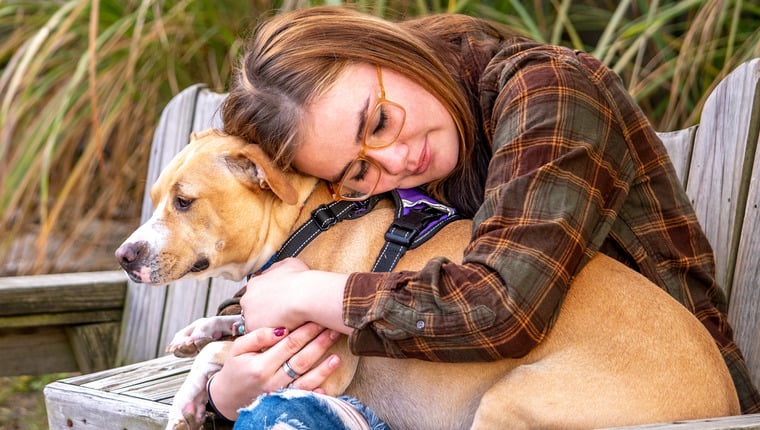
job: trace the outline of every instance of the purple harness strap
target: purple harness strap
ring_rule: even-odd
[[[413,249],[425,242],[448,223],[460,218],[455,209],[447,206],[426,195],[418,189],[396,189],[392,193],[397,208],[394,221],[386,232],[385,237],[386,241],[373,267],[372,272],[391,272],[400,259],[408,249]]]
[[[437,227],[442,223],[444,224],[458,217],[456,209],[445,205],[420,191],[417,187],[410,189],[397,189],[394,195],[394,200],[397,195],[401,203],[397,203],[397,217],[408,215],[411,211],[418,211],[428,209],[438,210],[440,216],[430,221],[427,225],[423,227],[419,234],[424,235]],[[402,210],[398,214],[398,208]],[[412,247],[420,245],[418,244]]]

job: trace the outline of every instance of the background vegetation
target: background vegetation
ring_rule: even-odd
[[[162,108],[175,93],[199,81],[220,92],[224,91],[232,63],[239,51],[238,39],[261,17],[282,10],[341,1],[259,0],[69,0],[29,1],[0,0],[0,232],[0,275],[115,268],[111,256],[114,248],[138,222],[151,136]],[[690,0],[672,1],[540,0],[392,0],[375,2],[359,1],[358,6],[369,12],[395,19],[436,12],[450,11],[491,18],[539,40],[590,51],[621,74],[630,91],[659,130],[679,129],[698,122],[697,114],[711,85],[743,61],[760,55],[760,7],[756,1]]]

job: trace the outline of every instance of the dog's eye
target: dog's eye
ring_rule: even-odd
[[[177,210],[181,211],[185,211],[189,209],[192,204],[194,200],[177,196],[174,201],[174,205]]]

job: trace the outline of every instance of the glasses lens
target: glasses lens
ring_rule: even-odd
[[[375,164],[367,160],[359,158],[352,162],[344,175],[339,187],[338,193],[341,198],[348,200],[361,200],[369,196],[373,192],[379,181],[381,171]]]
[[[373,148],[379,148],[388,146],[394,143],[400,134],[405,122],[405,110],[401,106],[389,101],[383,101],[377,105],[367,122],[365,140],[366,146]]]

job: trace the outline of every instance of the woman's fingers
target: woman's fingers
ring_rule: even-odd
[[[314,323],[307,323],[295,329],[286,337],[272,348],[282,360],[283,362],[298,352],[313,340],[319,336],[325,330],[324,327]]]
[[[326,352],[335,342],[338,338],[340,334],[332,330],[324,330],[312,341],[307,344],[296,353],[287,359],[288,366],[295,372],[300,375],[304,374],[316,364],[320,358],[324,356]],[[287,373],[285,369],[283,365],[283,372]]]
[[[236,339],[230,351],[231,356],[255,355],[259,365],[255,366],[262,388],[267,391],[288,386],[289,384],[305,390],[312,390],[321,386],[340,364],[340,358],[334,354],[319,362],[339,337],[340,333],[326,329],[314,323],[307,323],[289,333],[283,328],[274,329],[268,328],[258,329]],[[288,374],[289,368],[295,374],[295,378]],[[289,367],[285,367],[286,361]]]
[[[287,385],[295,380],[299,380],[309,375],[303,388],[308,390],[307,386],[315,388],[319,386],[334,369],[339,363],[339,359],[330,363],[330,365],[326,365],[324,361],[317,367],[321,367],[320,371],[315,373],[310,371],[320,360],[339,337],[339,333],[332,330],[324,330],[315,338],[309,342],[297,352],[285,359],[277,376],[283,381],[283,385]],[[293,344],[284,348],[289,351]],[[291,336],[292,338],[296,333],[297,329]]]
[[[273,346],[283,339],[287,334],[287,330],[283,328],[261,328],[252,331],[236,339],[230,351],[231,355],[235,356],[246,353],[258,353]]]
[[[331,374],[340,366],[341,362],[340,357],[336,354],[331,354],[318,365],[307,372],[300,377],[292,381],[290,385],[291,387],[310,391],[325,392],[321,389],[320,388]]]

